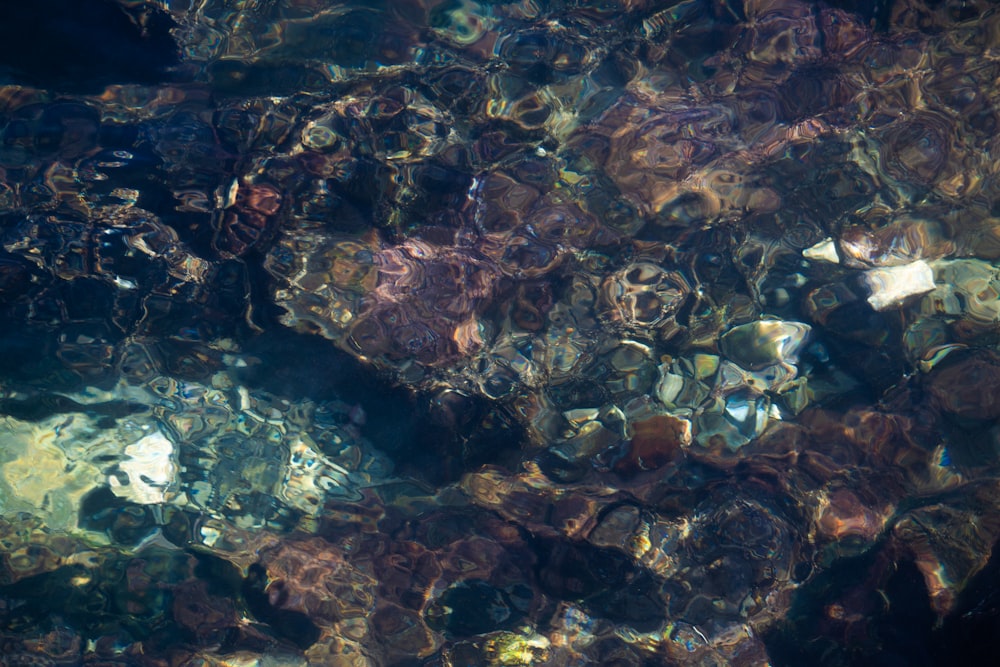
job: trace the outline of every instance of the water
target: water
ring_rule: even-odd
[[[990,2],[613,1],[519,2],[144,2],[51,0],[0,11],[0,392],[0,656],[0,665],[744,665],[985,664],[997,616],[992,548],[1000,535],[997,470],[1000,291],[995,140],[1000,16]]]

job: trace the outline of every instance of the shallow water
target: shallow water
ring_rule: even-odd
[[[1000,104],[1000,15],[990,2],[749,0],[504,2],[409,0],[398,2],[53,0],[0,11],[0,416],[0,665],[744,665],[985,664],[998,620],[993,547],[999,537],[1000,225],[995,157]]]

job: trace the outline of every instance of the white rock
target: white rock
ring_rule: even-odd
[[[920,260],[908,264],[872,269],[864,273],[864,280],[871,293],[867,300],[874,310],[881,311],[900,305],[906,298],[927,293],[935,289],[934,273],[927,261]]]
[[[802,251],[803,257],[810,260],[827,262],[836,264],[839,263],[839,258],[834,240],[827,238],[822,241]]]
[[[170,490],[175,480],[177,466],[173,458],[174,448],[173,443],[157,430],[125,448],[125,458],[118,466],[118,471],[127,477],[127,482],[123,482],[118,475],[113,474],[108,477],[108,483],[112,491],[116,496],[128,499],[139,504],[154,504],[166,502],[170,495]]]

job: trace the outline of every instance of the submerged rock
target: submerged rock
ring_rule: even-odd
[[[909,298],[927,293],[935,289],[934,274],[930,265],[922,260],[909,264],[873,269],[865,272],[864,280],[871,293],[867,300],[875,310],[880,311],[900,305]]]
[[[861,637],[899,571],[923,583],[929,618],[949,615],[998,538],[994,510],[997,310],[995,190],[996,68],[985,58],[1000,15],[979,2],[961,10],[903,1],[862,11],[792,0],[707,3],[432,3],[202,2],[159,9],[111,1],[145,40],[156,41],[163,12],[174,18],[186,84],[109,85],[99,74],[100,96],[8,86],[0,91],[0,309],[3,315],[0,410],[9,431],[0,474],[5,545],[0,596],[3,642],[19,661],[202,664],[226,660],[305,664],[760,664],[779,661],[768,638],[815,596],[822,611],[800,645],[869,661],[880,641]],[[359,393],[364,372],[404,389],[389,400]],[[315,335],[277,347],[273,327]],[[396,415],[406,400],[426,411],[427,423]],[[860,573],[844,591],[835,588],[845,569]]]

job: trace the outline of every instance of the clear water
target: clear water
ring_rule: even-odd
[[[0,415],[0,665],[742,665],[985,664],[998,616],[992,548],[1000,534],[998,505],[1000,246],[996,168],[1000,16],[991,2],[746,0],[728,1],[404,2],[54,0],[0,10]]]

